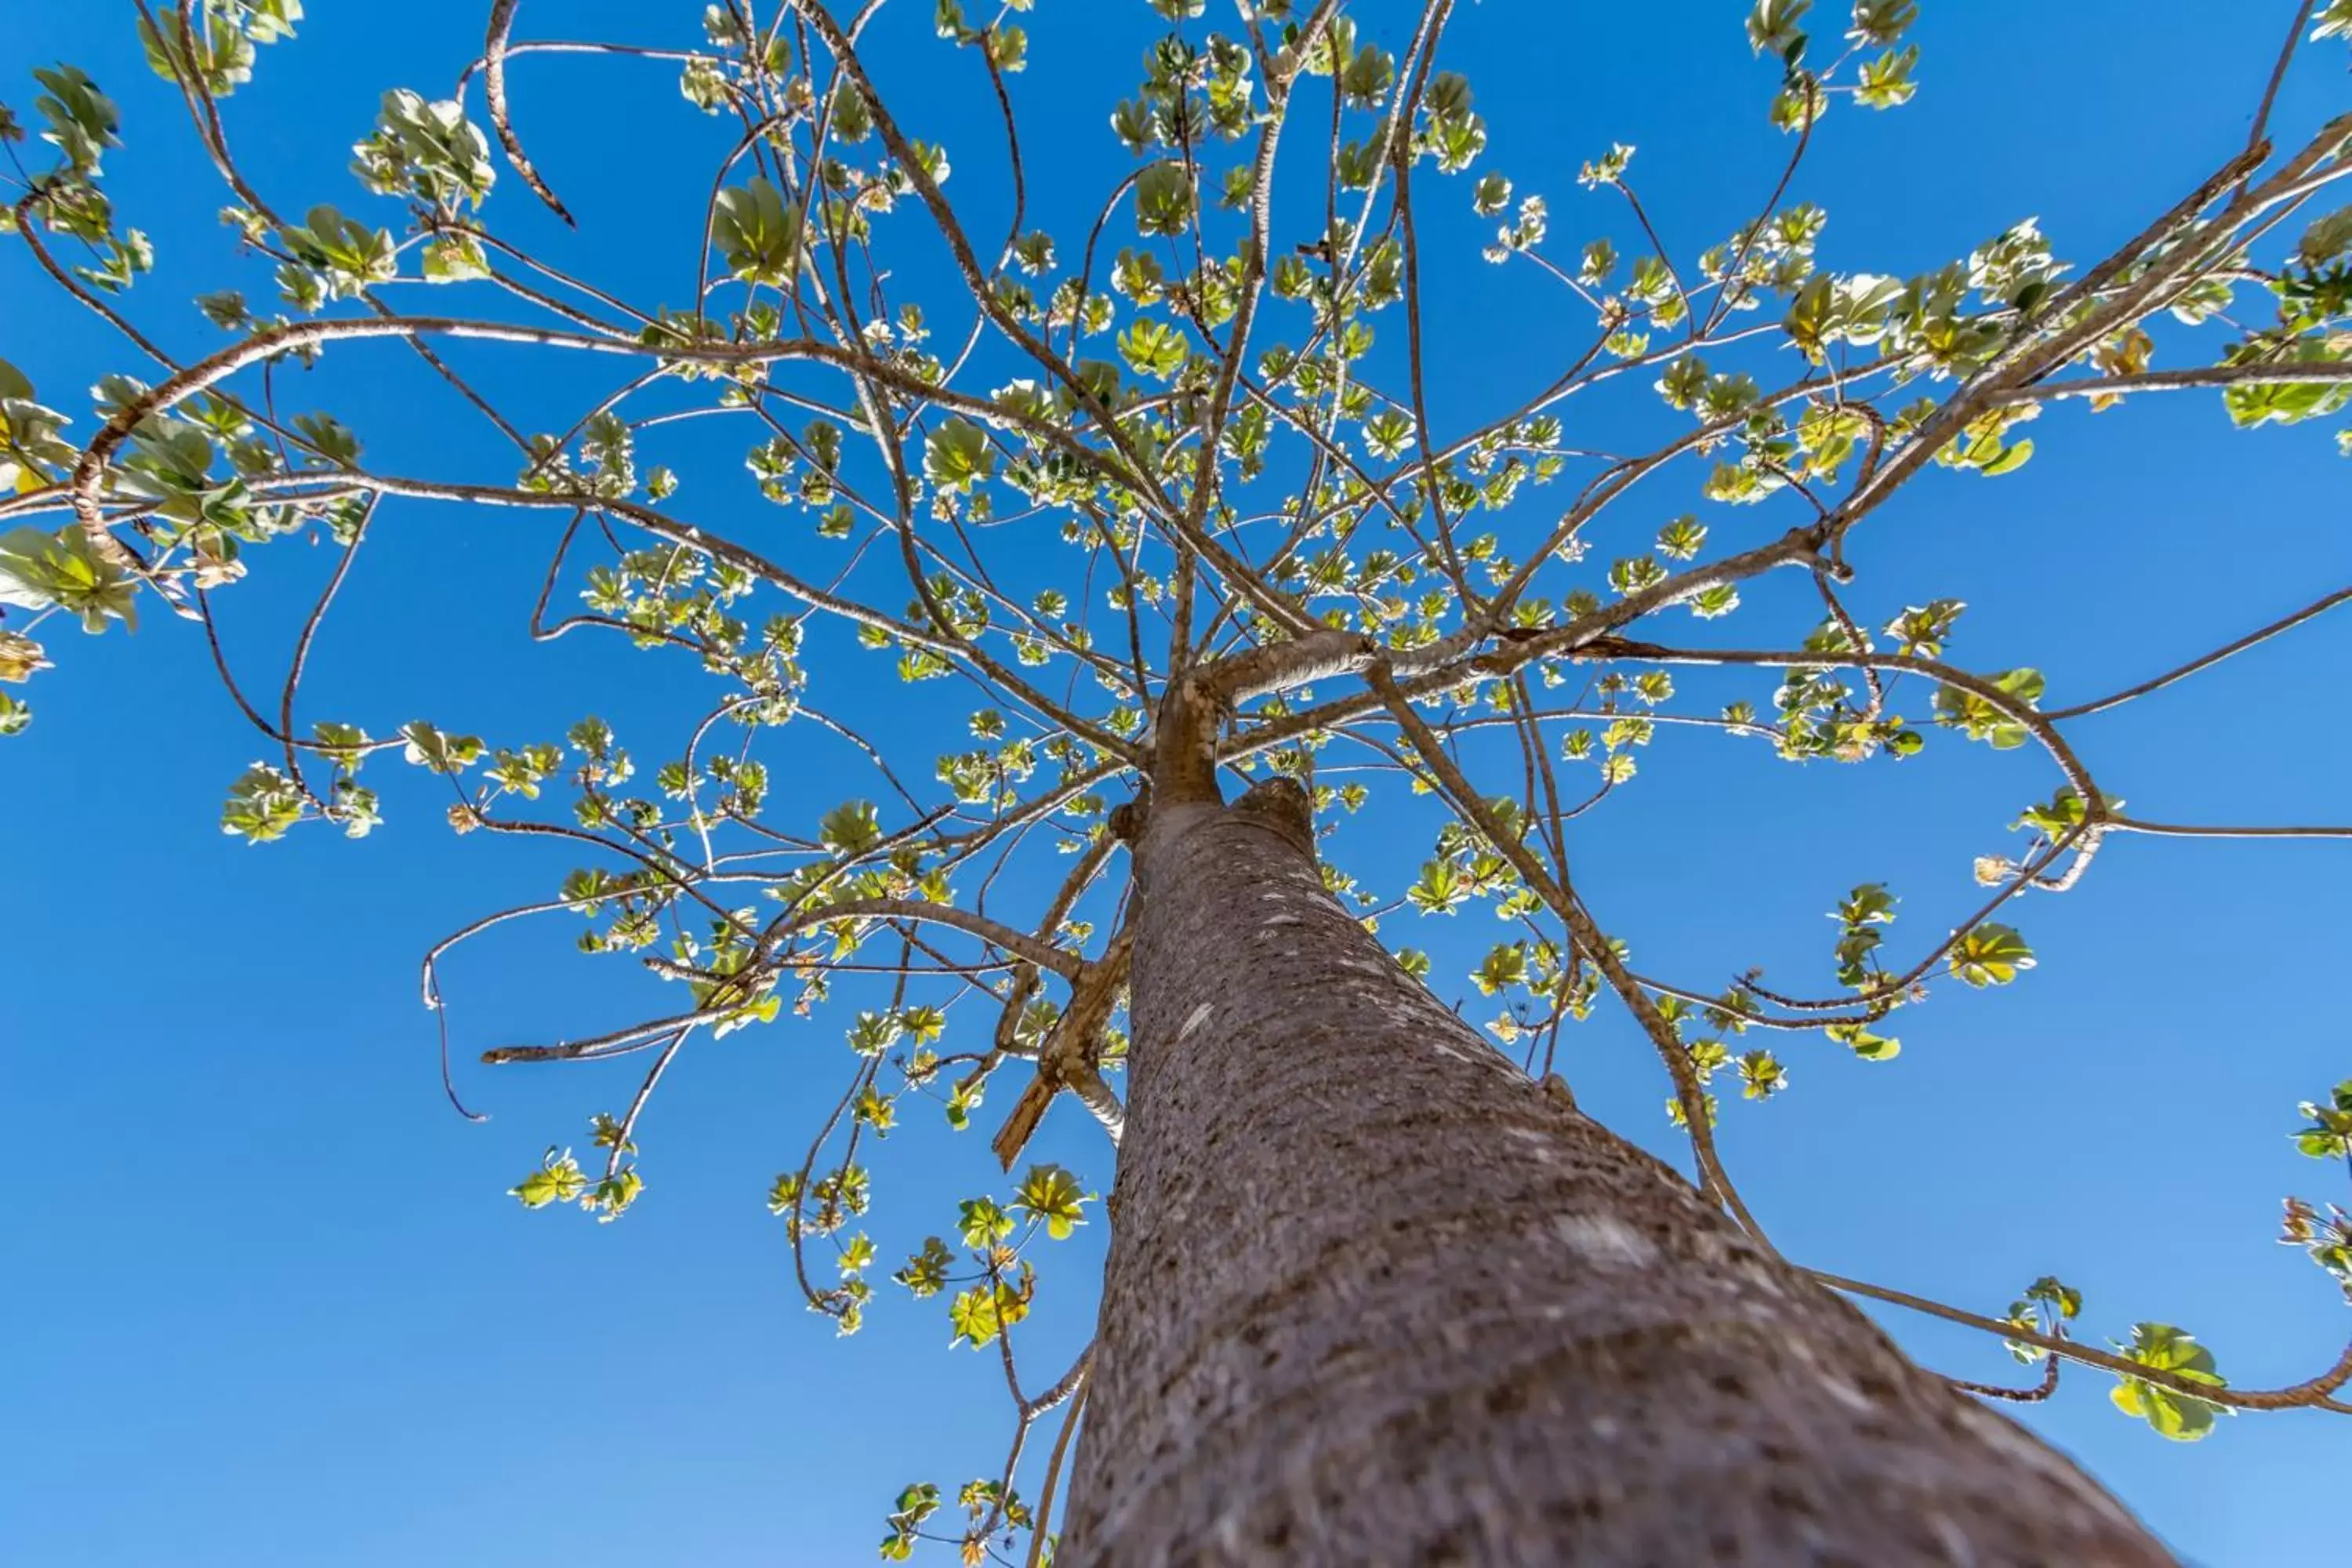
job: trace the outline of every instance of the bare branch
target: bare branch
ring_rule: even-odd
[[[575,218],[547,185],[531,163],[512,128],[504,77],[509,34],[520,0],[492,0],[482,61],[484,92],[488,117],[502,148],[520,179],[567,226],[577,227]]]
[[[2159,689],[2225,660],[2352,599],[2352,588],[2343,588],[2306,606],[2177,668],[2100,700],[2045,712],[2043,718],[2053,723],[2107,710]]]

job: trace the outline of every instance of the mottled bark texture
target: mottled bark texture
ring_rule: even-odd
[[[1060,1563],[1073,1568],[1204,1564],[1850,1565],[2143,1565],[2172,1561],[2120,1507],[2049,1447],[1904,1358],[1860,1313],[1740,1235],[1675,1173],[1530,1083],[1421,986],[1326,892],[1293,821],[1262,789],[1236,806],[1161,802],[1136,845],[1132,1082],[1095,1368]]]

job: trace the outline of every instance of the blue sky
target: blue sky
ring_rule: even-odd
[[[866,1561],[898,1486],[991,1472],[1008,1414],[995,1359],[948,1348],[943,1303],[882,1302],[851,1341],[801,1309],[781,1228],[761,1204],[848,1071],[835,1019],[751,1031],[688,1053],[642,1129],[648,1196],[622,1225],[518,1210],[503,1189],[630,1091],[630,1070],[460,1072],[488,1125],[462,1122],[442,1101],[414,965],[430,942],[487,909],[546,894],[566,860],[447,831],[408,779],[386,829],[356,846],[315,830],[251,850],[214,829],[222,790],[257,753],[188,626],[155,615],[135,637],[54,635],[31,731],[0,748],[13,944],[0,1008],[15,1124],[0,1312],[0,1547],[42,1565],[501,1564],[587,1552],[706,1566]],[[1903,1022],[1904,1056],[1883,1068],[1790,1040],[1789,1095],[1726,1110],[1726,1154],[1781,1247],[1819,1266],[1992,1310],[2044,1271],[2084,1290],[2093,1336],[2156,1318],[2196,1331],[2238,1384],[2289,1383],[2328,1363],[2352,1321],[2323,1277],[2273,1239],[2281,1194],[2344,1195],[2286,1142],[2295,1104],[2352,1073],[2352,1031],[2328,1000],[2352,915],[2341,845],[2112,844],[2080,891],[2017,911],[2042,965],[2005,993],[1946,996]],[[2343,461],[2317,429],[2232,431],[2212,398],[2183,396],[2044,416],[2030,468],[2000,483],[1931,474],[1859,537],[1856,611],[1869,624],[1934,594],[1967,599],[1963,662],[2044,668],[2054,703],[2103,694],[2352,581]],[[1920,100],[1897,114],[1833,114],[1794,193],[1829,207],[1828,266],[1901,273],[1939,263],[2032,215],[2070,258],[2104,254],[2235,150],[2291,6],[1929,0]],[[2052,781],[2028,756],[1940,742],[1903,768],[1795,768],[1713,737],[1668,733],[1645,753],[1640,784],[1571,843],[1581,889],[1647,969],[1709,984],[1747,965],[1822,982],[1835,898],[1862,879],[1894,883],[1916,942],[1973,906],[1967,868]],[[1472,76],[1502,169],[1550,197],[1559,247],[1632,226],[1571,180],[1577,163],[1623,140],[1654,220],[1685,260],[1752,212],[1784,157],[1733,5],[1546,7],[1486,0],[1455,20],[1448,63]],[[535,647],[523,633],[551,521],[392,507],[313,667],[310,713],[389,730],[420,713],[512,744],[598,711],[648,759],[667,754],[706,677],[584,635]],[[2332,675],[2352,666],[2352,620],[2319,623],[2147,704],[2079,727],[2084,753],[2137,813],[2193,823],[2345,821],[2351,756]],[[683,302],[694,277],[684,229],[721,145],[657,64],[535,59],[512,68],[520,123],[583,230],[565,236],[503,177],[490,220],[639,299]],[[2308,1415],[2238,1418],[2194,1447],[2159,1442],[2082,1373],[2033,1420],[2200,1563],[2267,1565],[2342,1546],[2326,1499],[2352,1469],[2352,1424]],[[395,223],[343,170],[387,86],[441,93],[480,41],[481,7],[319,5],[226,109],[239,156],[282,207],[325,200]],[[162,253],[131,304],[179,351],[218,341],[186,301],[200,289],[268,287],[211,217],[223,195],[123,16],[52,5],[0,33],[0,95],[25,110],[31,66],[73,59],[122,103],[129,147],[109,158],[110,192]],[[1460,184],[1435,187],[1433,417],[1456,427],[1555,371],[1589,321],[1522,269],[1487,269]],[[1015,97],[1033,158],[1072,171],[1076,194],[1037,193],[1061,236],[1127,161],[1102,125],[1153,25],[1142,5],[1044,0]],[[467,952],[446,977],[460,1051],[603,1026],[647,1008],[646,986],[574,953],[561,924]],[[387,468],[506,479],[512,458],[425,373],[395,348],[331,354],[301,395],[353,424]],[[898,0],[872,47],[911,133],[947,142],[971,200],[995,196],[985,85]],[[982,1142],[916,1116],[877,1161],[877,1235],[887,1260],[1000,1180]],[[90,428],[78,388],[133,358],[60,305],[14,244],[0,252],[0,351]],[[1628,1025],[1610,1016],[1570,1037],[1564,1060],[1588,1109],[1664,1151],[1661,1077]],[[280,543],[224,605],[231,654],[268,683],[329,553]],[[755,514],[734,437],[691,432],[664,454],[688,479],[679,503],[823,560],[800,521]],[[1084,1342],[1100,1224],[1049,1255],[1024,1381],[1039,1386]],[[608,374],[493,351],[457,358],[534,428],[568,424]],[[818,701],[913,731],[970,706],[846,663]],[[700,6],[565,6],[567,35],[691,47]],[[2305,50],[2276,116],[2287,143],[2347,102],[2341,46]],[[1385,931],[1433,951],[1447,1001],[1496,932],[1477,912]],[[818,806],[875,789],[843,748],[807,737],[781,788]],[[1888,1321],[1916,1354],[1963,1376],[2012,1373],[1990,1342],[1909,1318]],[[1108,1185],[1107,1152],[1061,1107],[1034,1150]],[[1394,887],[1418,861],[1365,834],[1339,845],[1349,869]],[[1662,426],[1622,400],[1570,422],[1598,446]],[[1760,591],[1751,636],[1797,602]]]

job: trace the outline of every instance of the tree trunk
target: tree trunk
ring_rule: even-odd
[[[1202,1564],[1851,1564],[2139,1566],[2173,1561],[2115,1500],[2021,1428],[1911,1363],[1857,1310],[1740,1234],[1673,1171],[1545,1094],[1408,975],[1322,888],[1296,790],[1257,788],[1234,805],[1171,803],[1151,813],[1136,848],[1131,1082],[1097,1346],[1061,1563],[1072,1568]]]

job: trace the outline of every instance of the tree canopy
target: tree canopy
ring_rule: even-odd
[[[473,1115],[451,1051],[499,1066],[635,1058],[644,1069],[579,1141],[519,1151],[518,1203],[617,1219],[646,1199],[639,1119],[699,1041],[819,1019],[846,1041],[837,1100],[807,1108],[812,1141],[769,1190],[808,1306],[848,1334],[896,1296],[1006,1369],[1011,1449],[960,1490],[918,1481],[887,1510],[884,1558],[941,1541],[969,1561],[1039,1561],[1084,1361],[1038,1373],[1014,1357],[1058,1242],[1099,1218],[1108,1145],[1087,1173],[1024,1155],[1062,1089],[1118,1142],[1125,1010],[1118,809],[1147,793],[1286,776],[1312,800],[1326,882],[1448,999],[1467,988],[1498,1053],[1573,1097],[1572,1025],[1619,1009],[1638,1026],[1701,1191],[1765,1238],[1716,1142],[1719,1123],[1790,1091],[1790,1058],[1823,1047],[1888,1064],[1910,1012],[1942,993],[2008,988],[2034,967],[2033,904],[2095,886],[2099,853],[2119,838],[2352,838],[2352,826],[2144,819],[2087,758],[2074,721],[2159,695],[2352,599],[2352,586],[2294,584],[2294,609],[2260,627],[2197,628],[2204,648],[2112,692],[2051,700],[2064,673],[1969,663],[1968,604],[1909,581],[1871,611],[1870,550],[1916,484],[2004,485],[2072,430],[2070,405],[2124,421],[2152,398],[2199,398],[2231,423],[2352,448],[2351,114],[2274,144],[2272,110],[2290,70],[2342,68],[2352,0],[2302,5],[2238,150],[2112,249],[2071,247],[2061,222],[1993,214],[1981,244],[1927,271],[1866,271],[1801,190],[1807,156],[1922,90],[1915,0],[1759,0],[1748,14],[1758,136],[1780,139],[1776,174],[1698,244],[1661,236],[1641,197],[1645,160],[1702,150],[1490,148],[1474,75],[1444,48],[1454,3],[1147,0],[1154,40],[1128,80],[1033,82],[1029,31],[1087,25],[1076,10],[936,2],[935,37],[1001,106],[994,139],[939,146],[863,37],[877,7],[726,0],[658,46],[524,37],[506,0],[447,94],[396,86],[351,148],[355,190],[278,193],[234,142],[236,100],[299,65],[300,0],[140,0],[147,61],[185,103],[184,127],[136,126],[73,64],[38,68],[28,110],[0,111],[13,175],[0,224],[67,300],[120,333],[87,407],[0,360],[0,734],[24,731],[63,632],[142,636],[214,665],[263,755],[225,785],[220,828],[254,845],[439,816],[455,833],[561,845],[572,868],[529,904],[474,911],[423,963],[452,1104]],[[1815,769],[1925,769],[1964,749],[2032,753],[2042,773],[1983,853],[1943,887],[1836,889],[1814,975],[1662,973],[1576,881],[1577,836],[1641,805],[1654,739],[1679,727]],[[345,584],[402,510],[440,506],[549,529],[531,637],[604,636],[706,672],[709,700],[661,733],[616,733],[593,693],[529,732],[475,734],[448,714],[355,714],[303,679]],[[697,231],[600,237],[695,258],[680,299],[629,298],[525,235],[575,222],[563,162],[533,153],[515,61],[578,53],[623,57],[705,134],[676,167],[696,193]],[[2040,1277],[2005,1303],[1950,1304],[1826,1274],[1836,1288],[1996,1334],[2028,1372],[1990,1398],[2046,1400],[2071,1361],[2159,1435],[2200,1439],[2231,1411],[2347,1406],[2352,1347],[2284,1387],[2238,1388],[2194,1333]],[[567,922],[586,959],[644,973],[646,1005],[590,1036],[482,1047],[443,995],[444,956],[512,921]],[[1583,346],[1538,384],[1500,384],[1475,423],[1433,417],[1431,362],[1482,350],[1431,330],[1433,254],[1540,278]],[[215,337],[191,353],[144,283],[159,247],[108,198],[109,169],[169,130],[217,173],[243,264],[194,300]],[[446,396],[412,420],[487,422],[509,451],[504,468],[443,471],[375,460],[392,439],[313,403],[308,369],[384,354],[422,360]],[[898,1197],[924,1240],[886,1254],[869,1215],[888,1133],[918,1115],[993,1138],[1007,1186]],[[310,608],[266,676],[223,636],[247,577],[300,576]],[[1123,172],[1082,186],[1077,151],[1024,135],[1024,100],[1041,87],[1092,102]],[[2352,1173],[2352,1078],[2279,1121],[2328,1184]],[[2352,1216],[2314,1183],[2282,1233],[2352,1300]],[[1481,910],[1499,924],[1468,973],[1433,973],[1415,927]],[[2062,598],[2096,554],[2063,546],[2023,592]],[[457,563],[425,616],[483,613]],[[723,486],[748,468],[761,510]]]

